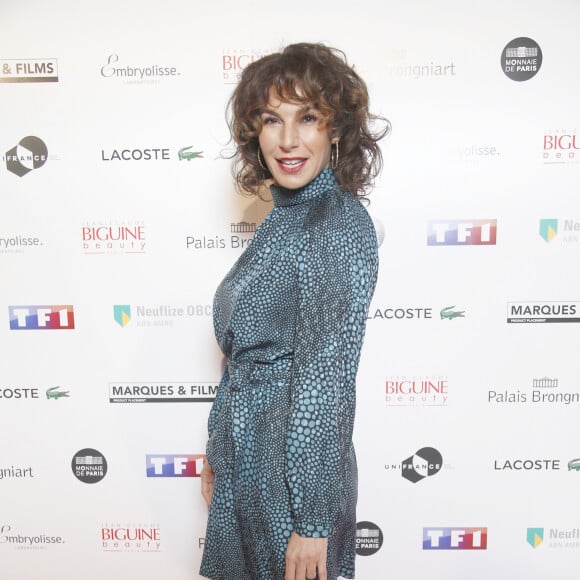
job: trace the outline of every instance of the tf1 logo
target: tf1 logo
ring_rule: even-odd
[[[9,306],[10,330],[56,330],[75,329],[74,316],[74,310],[72,305],[29,305],[25,306]]]
[[[423,528],[423,550],[474,550],[487,549],[487,527],[476,527],[462,528],[456,527],[438,528],[431,527],[427,528]]]
[[[429,220],[428,227],[427,245],[431,246],[450,245],[496,245],[497,220],[493,219],[485,220]]]
[[[189,454],[146,454],[147,477],[200,477],[203,466],[205,462],[205,455],[201,454],[197,454],[193,455]]]

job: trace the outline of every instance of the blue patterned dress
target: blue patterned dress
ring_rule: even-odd
[[[331,168],[326,170],[301,190],[272,189],[275,206],[257,230],[253,240],[218,287],[214,302],[214,323],[217,340],[228,362],[210,413],[207,458],[216,475],[200,573],[214,580],[284,580],[286,546],[292,530],[305,537],[328,537],[327,579],[354,578],[357,484],[357,470],[352,435],[355,407],[355,381],[369,304],[374,290],[378,268],[377,243],[373,223],[361,203],[350,193],[340,191]]]

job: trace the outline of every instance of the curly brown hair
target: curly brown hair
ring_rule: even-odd
[[[261,130],[261,114],[268,103],[271,88],[283,101],[307,104],[319,110],[331,137],[340,137],[340,155],[334,172],[340,187],[358,197],[365,197],[382,167],[382,154],[377,142],[390,131],[390,123],[383,118],[369,113],[369,98],[366,84],[347,62],[345,55],[341,50],[318,43],[300,43],[287,46],[280,52],[265,56],[248,65],[243,71],[240,79],[228,103],[229,123],[232,139],[235,145],[233,172],[238,189],[252,195],[259,194],[267,180],[273,176],[260,163],[258,157],[259,146],[258,137]],[[370,125],[377,121],[383,124],[382,130],[373,131]]]

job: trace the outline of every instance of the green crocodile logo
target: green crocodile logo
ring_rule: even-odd
[[[183,148],[178,151],[178,156],[179,160],[185,160],[189,161],[192,159],[203,158],[203,151],[188,151],[193,146],[189,146]]]
[[[442,320],[445,319],[451,320],[458,317],[464,317],[464,312],[466,311],[457,311],[451,310],[456,307],[454,306],[444,307],[440,312],[440,317]]]
[[[57,386],[47,389],[46,394],[47,399],[54,399],[56,400],[63,397],[69,397],[69,391],[57,391],[59,390],[56,390],[61,388],[60,386]]]

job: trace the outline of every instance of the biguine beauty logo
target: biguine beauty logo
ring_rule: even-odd
[[[554,128],[545,130],[543,138],[543,163],[548,165],[559,164],[580,163],[580,135],[576,128],[563,127],[565,128]]]
[[[430,375],[426,376],[420,375],[397,375],[388,377],[385,382],[385,393],[387,406],[392,407],[447,406],[449,397],[449,382],[447,377],[442,375]]]
[[[74,309],[72,305],[28,305],[24,306],[9,306],[10,330],[54,330],[75,329]]]
[[[431,246],[484,245],[495,245],[497,234],[497,220],[493,219],[470,219],[460,220],[445,219],[441,220],[430,220],[428,223],[427,245]]]
[[[97,220],[85,222],[81,229],[83,254],[142,254],[146,252],[146,229],[143,220],[122,220]]]
[[[161,535],[160,526],[155,523],[106,523],[101,526],[100,533],[100,540],[103,551],[112,552],[161,552]]]

